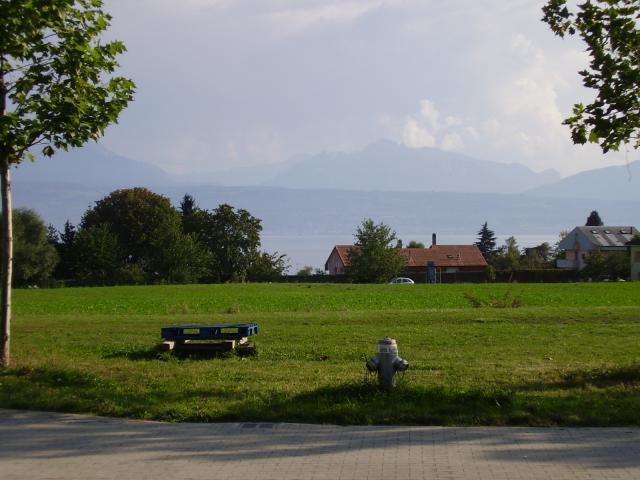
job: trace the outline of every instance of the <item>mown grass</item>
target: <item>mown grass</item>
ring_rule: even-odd
[[[12,347],[15,361],[13,368],[0,371],[0,406],[89,413],[175,421],[285,421],[351,424],[538,425],[640,425],[640,284],[616,284],[376,286],[350,285],[241,285],[130,287],[15,291]],[[160,327],[171,323],[227,323],[257,321],[262,329],[256,338],[257,357],[181,358],[157,351]],[[377,340],[386,335],[395,337],[410,367],[393,392],[380,392],[364,369],[365,359],[373,354]],[[519,308],[473,307],[479,305],[502,305],[503,298],[518,299]]]
[[[524,306],[547,307],[640,306],[640,289],[637,283],[505,284],[393,285],[323,284],[247,284],[168,286],[152,286],[18,290],[14,294],[14,309],[16,314],[177,314],[181,313],[200,314],[235,312],[255,313],[270,312],[321,312],[407,310],[450,308],[467,308],[471,306],[468,296],[489,300],[507,295],[521,299]]]

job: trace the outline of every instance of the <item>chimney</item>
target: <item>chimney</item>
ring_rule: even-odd
[[[436,233],[432,233],[432,246],[436,246],[437,245],[436,238]]]

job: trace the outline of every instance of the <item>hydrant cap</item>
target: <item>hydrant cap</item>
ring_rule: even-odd
[[[383,339],[379,340],[378,345],[378,353],[389,354],[393,354],[398,355],[398,350],[396,340],[391,338],[387,336]]]

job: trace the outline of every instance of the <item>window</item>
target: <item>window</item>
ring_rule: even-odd
[[[640,250],[638,250],[634,252],[633,262],[636,263],[640,263]]]

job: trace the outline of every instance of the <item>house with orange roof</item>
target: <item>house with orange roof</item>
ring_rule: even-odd
[[[476,245],[438,245],[434,242],[429,248],[399,248],[398,254],[406,258],[407,262],[402,275],[424,275],[427,271],[427,265],[433,265],[438,273],[477,272],[484,272],[488,265],[482,254]],[[349,251],[360,247],[352,245],[336,245],[332,250],[325,264],[325,269],[331,275],[345,275],[345,270],[349,265]]]

